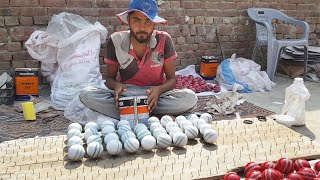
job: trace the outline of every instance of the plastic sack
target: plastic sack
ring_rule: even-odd
[[[51,99],[55,108],[60,109],[64,109],[67,104],[76,96],[77,96],[82,89],[87,86],[103,87],[104,83],[100,72],[99,59],[100,48],[101,44],[105,42],[107,35],[107,29],[98,22],[92,24],[80,16],[78,15],[63,12],[57,15],[54,15],[49,23],[46,32],[34,32],[29,39],[26,44],[28,51],[32,57],[42,62],[42,66],[41,68],[44,73],[52,83],[51,88]],[[51,58],[45,58],[46,56]]]
[[[310,98],[310,94],[308,90],[305,86],[302,78],[295,78],[293,84],[286,88],[285,103],[282,110],[282,114],[290,116],[294,118],[294,122],[291,124],[296,126],[300,126],[305,124],[305,101],[309,99]]]
[[[276,85],[269,78],[265,71],[260,71],[261,66],[257,64],[253,61],[248,59],[242,58],[237,58],[234,57],[223,60],[218,67],[217,71],[217,75],[215,79],[224,87],[228,90],[243,92],[262,92],[269,91]]]

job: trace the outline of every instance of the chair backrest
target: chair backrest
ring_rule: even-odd
[[[286,15],[281,12],[274,9],[266,8],[249,8],[247,11],[249,16],[253,21],[258,22],[265,22],[271,25],[272,27],[272,20],[275,19],[283,20],[283,21],[288,19]],[[267,44],[268,34],[267,29],[263,26],[257,23],[256,24],[256,39],[257,43],[261,45],[265,45]]]

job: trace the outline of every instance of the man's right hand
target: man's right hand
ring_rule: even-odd
[[[121,96],[122,92],[128,91],[127,90],[127,89],[126,85],[125,85],[121,83],[117,82],[116,81],[114,90],[115,92],[115,101],[116,107],[118,107],[119,101],[119,97]]]

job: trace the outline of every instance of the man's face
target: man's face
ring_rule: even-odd
[[[129,19],[128,21],[130,29],[130,31],[133,37],[140,43],[144,43],[148,42],[151,36],[155,26],[155,23],[148,18],[147,16],[142,13],[138,11],[134,11],[129,15]]]

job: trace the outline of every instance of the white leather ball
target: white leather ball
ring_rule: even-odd
[[[167,147],[171,146],[172,142],[172,139],[168,134],[164,133],[162,134],[160,134],[157,138],[157,144],[159,147],[160,148],[169,148]]]
[[[185,129],[185,133],[189,140],[190,139],[194,139],[198,136],[198,132],[199,133],[197,128],[194,126],[187,126]]]
[[[130,153],[132,153],[136,152],[139,148],[140,144],[138,140],[135,138],[129,137],[129,138],[125,140],[124,145],[125,150]]]
[[[104,136],[110,133],[114,133],[116,131],[114,127],[112,126],[104,126],[102,130],[101,131],[102,136]]]
[[[89,157],[94,158],[98,158],[100,155],[101,157],[101,155],[103,151],[103,147],[101,143],[97,142],[91,142],[91,143],[87,145],[87,153]]]
[[[156,145],[156,141],[154,137],[150,135],[146,135],[148,136],[143,137],[141,141],[141,145],[143,149],[149,151],[147,150],[152,150]]]
[[[111,155],[116,155],[120,153],[122,149],[122,143],[118,140],[112,139],[114,140],[109,141],[106,146],[106,148],[107,152]]]
[[[105,135],[104,139],[104,143],[107,144],[109,143],[107,142],[110,142],[112,140],[119,140],[119,136],[115,133],[110,133],[106,135]]]
[[[84,137],[86,140],[90,137],[88,136],[94,135],[98,135],[98,133],[97,129],[89,128],[87,130],[86,129],[84,133]]]
[[[188,141],[188,137],[186,136],[187,135],[181,132],[178,132],[174,134],[173,139],[173,143],[175,146],[182,147],[186,145]]]
[[[79,136],[74,136],[70,138],[67,142],[67,147],[71,147],[71,146],[76,144],[83,145],[83,141],[82,138],[78,137]]]
[[[172,117],[168,115],[164,115],[161,119],[160,121],[163,127],[166,127],[166,125],[168,122],[172,122],[173,121]]]
[[[180,126],[181,126],[181,122],[185,120],[187,120],[185,116],[180,115],[175,118],[175,122]]]
[[[202,113],[204,114],[201,114],[200,118],[205,120],[208,124],[211,124],[213,120],[213,118],[211,114],[207,113]]]
[[[78,136],[78,137],[82,138],[82,133],[77,129],[70,129],[67,133],[67,139],[69,139],[74,136]]]
[[[214,144],[217,140],[218,136],[218,134],[215,130],[211,129],[207,129],[207,131],[206,129],[203,135],[204,140],[208,143]]]
[[[87,140],[87,144],[89,144],[93,142],[100,142],[98,143],[102,144],[102,140],[100,136],[98,135],[93,135],[89,136],[89,138]]]
[[[98,124],[95,122],[89,122],[85,125],[84,130],[88,130],[86,129],[90,128],[98,130]]]
[[[84,156],[85,154],[85,150],[83,146],[79,144],[74,144],[76,145],[72,145],[68,150],[68,157],[69,157],[71,161],[77,161],[81,160]]]
[[[72,129],[76,129],[80,131],[81,133],[82,131],[82,126],[78,123],[71,123],[68,127],[68,131],[70,131]]]

